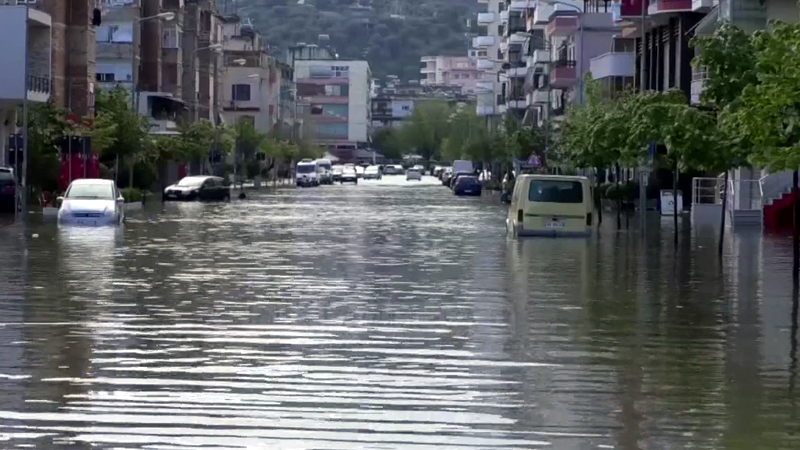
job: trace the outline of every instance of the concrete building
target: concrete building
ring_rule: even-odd
[[[386,95],[380,95],[372,99],[371,105],[372,123],[373,129],[384,127],[399,127],[403,120],[411,116],[414,108],[415,99],[409,98],[396,98]]]
[[[502,84],[506,78],[500,71],[502,63],[502,56],[499,49],[500,43],[500,36],[503,19],[507,13],[505,0],[478,0],[479,4],[485,5],[485,11],[478,13],[477,22],[479,26],[486,27],[482,35],[473,38],[470,53],[476,55],[476,68],[483,71],[483,75],[475,86],[477,99],[476,108],[477,114],[483,116],[497,116],[505,112],[506,108],[502,91]]]
[[[93,21],[95,0],[41,0],[37,1],[7,0],[0,4],[0,36],[4,46],[0,54],[0,63],[4,69],[0,73],[0,164],[6,164],[9,160],[8,136],[17,132],[18,110],[24,99],[33,102],[44,102],[50,100],[79,117],[91,114],[94,106],[94,72],[95,54]]]
[[[478,82],[483,79],[484,71],[477,69],[476,59],[468,56],[423,56],[421,59],[422,66],[420,70],[421,76],[420,85],[447,86],[460,86],[463,94],[475,94]],[[472,51],[476,55],[481,54],[486,55],[488,51],[476,49]]]
[[[354,160],[356,148],[368,146],[371,123],[371,73],[369,65],[366,61],[319,60],[311,59],[307,60],[294,59],[294,73],[298,100],[308,105],[309,132],[319,144],[335,156],[344,160]]]
[[[186,2],[181,45],[184,60],[189,67],[184,66],[182,83],[183,97],[189,108],[190,116],[194,119],[206,119],[218,123],[220,115],[220,93],[221,85],[220,70],[222,66],[223,30],[223,18],[217,11],[215,4],[212,0],[191,0]]]

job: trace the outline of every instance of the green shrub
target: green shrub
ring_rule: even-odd
[[[594,188],[594,197],[595,201],[599,201],[601,199],[606,198],[607,193],[608,189],[613,185],[610,183],[604,183],[600,184]]]
[[[136,188],[125,188],[121,190],[121,192],[123,197],[126,203],[141,202],[144,196],[142,191]]]
[[[628,181],[624,186],[624,199],[629,202],[633,202],[634,200],[638,199],[639,195],[639,184],[634,181]]]
[[[614,201],[619,201],[624,200],[625,196],[625,185],[610,184],[604,193],[604,198]]]

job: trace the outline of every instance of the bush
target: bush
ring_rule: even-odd
[[[605,192],[604,198],[614,201],[620,201],[624,200],[625,196],[625,185],[610,184],[607,188]]]
[[[125,188],[121,190],[121,192],[123,197],[126,203],[141,202],[144,196],[142,191],[136,188]]]
[[[608,190],[612,185],[611,183],[602,183],[595,187],[594,192],[594,198],[596,202],[604,198],[606,198]]]
[[[639,184],[634,181],[628,181],[624,186],[624,199],[628,202],[632,202],[639,198]]]

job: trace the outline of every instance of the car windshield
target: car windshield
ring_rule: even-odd
[[[345,167],[344,170],[344,172],[351,173],[355,173],[356,171],[357,170],[353,167]]]
[[[14,178],[10,171],[6,170],[0,170],[0,180],[13,180]]]
[[[298,165],[297,168],[297,173],[311,173],[315,172],[316,168],[314,165],[309,165],[303,164],[305,165]]]
[[[198,187],[202,185],[205,180],[204,178],[186,177],[188,178],[184,178],[179,181],[178,186],[183,187]]]
[[[459,177],[457,184],[460,186],[471,186],[476,185],[478,184],[478,180],[476,178],[472,177]]]
[[[112,184],[77,184],[70,187],[66,195],[66,199],[93,199],[114,200]]]
[[[317,166],[321,168],[328,169],[326,170],[331,170],[331,164],[327,163],[318,163]]]
[[[583,192],[582,183],[575,181],[553,180],[534,180],[530,182],[529,195],[529,200],[535,202],[560,203],[565,203],[574,204],[583,202]]]

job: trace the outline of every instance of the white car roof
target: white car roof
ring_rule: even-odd
[[[113,184],[113,180],[103,179],[79,179],[71,182],[70,185],[88,185],[109,184]]]

